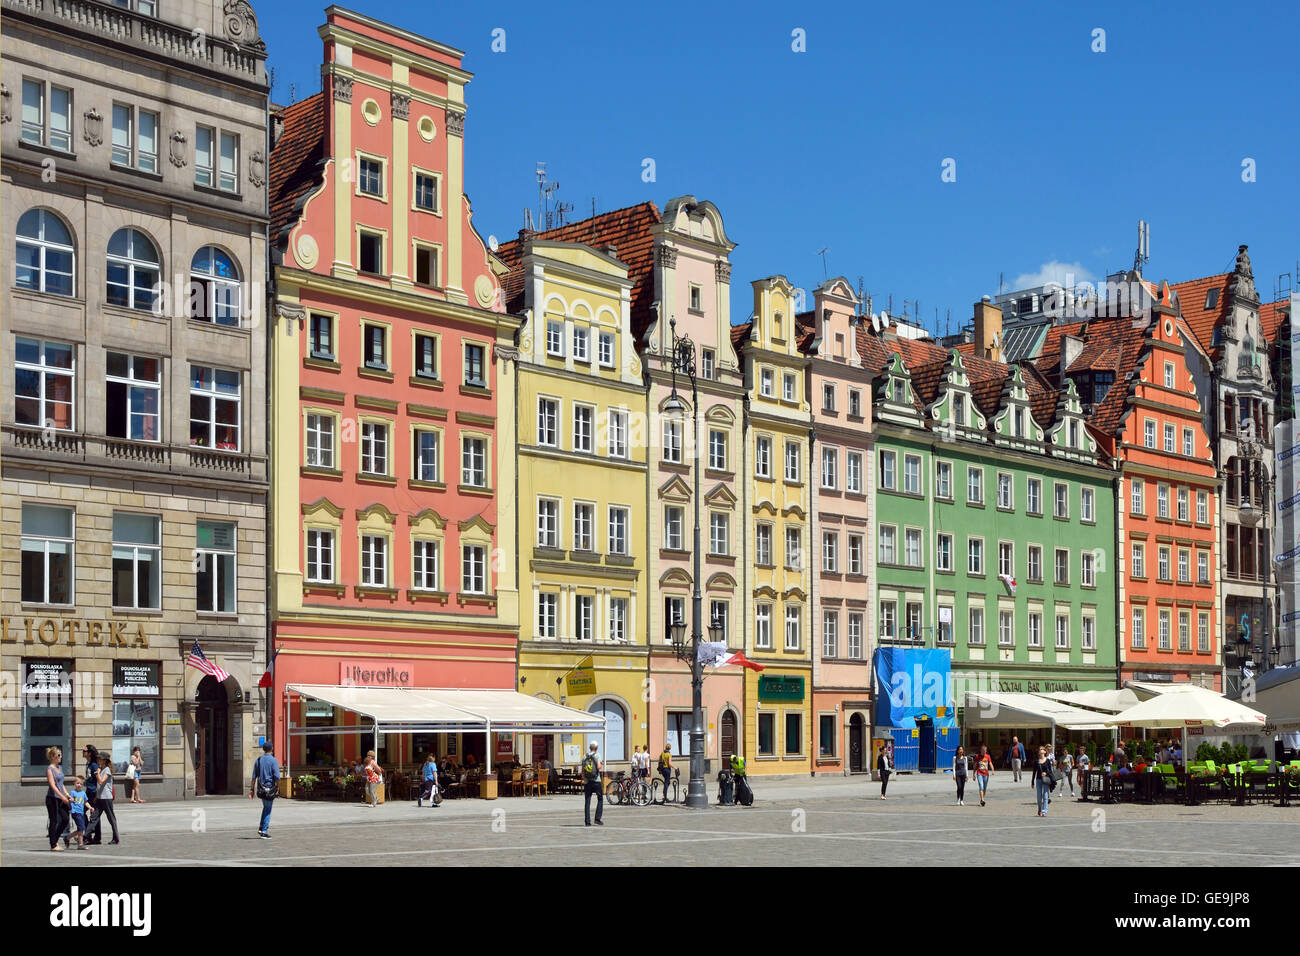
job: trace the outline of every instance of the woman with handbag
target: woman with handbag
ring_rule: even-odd
[[[959,746],[954,757],[953,768],[957,791],[957,806],[964,806],[964,789],[967,781],[968,767],[968,760],[963,747]]]
[[[1047,813],[1053,781],[1053,767],[1046,748],[1040,746],[1034,770],[1034,776],[1037,799],[1038,817],[1045,817]]]

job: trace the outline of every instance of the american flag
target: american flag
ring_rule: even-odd
[[[208,660],[205,656],[196,638],[189,655],[186,660],[186,665],[196,668],[213,677],[219,682],[224,682],[230,675],[218,665]]]

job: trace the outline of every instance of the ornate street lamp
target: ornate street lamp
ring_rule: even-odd
[[[690,735],[690,774],[686,803],[688,807],[700,809],[709,807],[704,778],[704,737],[702,698],[703,666],[699,658],[699,646],[702,639],[702,595],[700,589],[701,568],[700,473],[698,458],[698,388],[697,384],[695,346],[689,336],[677,337],[675,330],[675,316],[670,319],[672,384],[671,394],[663,407],[663,413],[681,415],[686,412],[686,405],[677,393],[677,377],[680,373],[689,379],[691,387],[692,453],[696,458],[694,462],[694,491],[693,498],[694,522],[691,627],[689,653],[685,639],[685,624],[678,619],[671,625],[671,637],[679,659],[689,654],[692,685],[692,725]]]

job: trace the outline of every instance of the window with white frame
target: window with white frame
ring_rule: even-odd
[[[998,642],[1001,647],[1015,647],[1014,616],[1011,610],[1001,609],[998,613]]]
[[[729,520],[726,514],[714,512],[709,515],[709,538],[710,554],[721,556],[729,555]]]
[[[334,531],[308,528],[306,536],[306,579],[308,583],[323,583],[330,584],[334,582]]]
[[[711,600],[709,607],[709,626],[720,626],[720,639],[724,644],[728,639],[730,634],[729,627],[729,602],[718,600]]]
[[[685,599],[680,597],[666,596],[664,600],[664,639],[667,643],[672,641],[671,629],[675,622],[685,623]]]
[[[161,604],[161,520],[159,516],[122,512],[112,512],[112,602],[114,608],[141,609],[159,609]]]
[[[1162,484],[1157,486],[1157,518],[1168,518],[1170,513],[1169,502],[1169,486]]]
[[[998,574],[1010,577],[1014,577],[1015,572],[1014,567],[1014,544],[1009,542],[999,542],[998,549],[999,547],[998,559],[999,569]]]
[[[785,481],[798,483],[801,479],[801,460],[800,447],[797,442],[787,442],[785,446]]]
[[[239,372],[195,365],[190,365],[190,445],[229,451],[240,451],[241,413],[241,377]]]
[[[1169,610],[1161,609],[1158,613],[1158,648],[1161,650],[1171,650],[1171,614]]]
[[[462,545],[462,592],[469,594],[487,594],[487,548],[477,545]]]
[[[787,402],[795,402],[797,398],[796,379],[793,374],[788,372],[783,374],[783,400]]]
[[[1173,362],[1165,361],[1163,371],[1163,384],[1166,389],[1173,389],[1175,386],[1175,367]]]
[[[755,440],[755,475],[759,478],[769,478],[771,474],[771,439],[764,436],[758,436]]]
[[[909,567],[920,568],[923,562],[922,549],[922,530],[917,528],[906,528],[904,535],[904,563]]]
[[[878,561],[882,564],[897,564],[897,527],[890,525],[879,525],[878,532],[879,547],[878,554]]]
[[[822,475],[821,482],[824,489],[833,490],[837,487],[838,475],[838,450],[833,448],[822,448]]]
[[[878,484],[881,489],[888,490],[896,490],[896,454],[891,451],[880,451],[879,456]]]
[[[1094,570],[1095,562],[1095,558],[1093,552],[1085,550],[1081,552],[1081,576],[1080,578],[1082,587],[1095,587],[1095,582]]]
[[[482,388],[487,388],[486,367],[486,351],[485,346],[474,343],[465,343],[464,352],[463,385]]]
[[[850,493],[859,494],[863,492],[862,481],[862,454],[857,452],[848,452],[846,462],[846,490]]]
[[[539,592],[537,598],[537,630],[539,638],[552,639],[558,636],[558,609],[559,597],[558,593]]]
[[[413,436],[413,480],[435,483],[440,481],[439,462],[439,432],[425,429],[415,429]]]
[[[75,279],[75,249],[70,231],[60,218],[48,210],[37,208],[26,210],[19,219],[16,230],[15,261],[16,286],[33,291],[68,296],[74,295]]]
[[[1054,516],[1058,518],[1069,518],[1069,488],[1068,484],[1062,483],[1054,483]]]
[[[1186,549],[1179,549],[1177,555],[1177,563],[1178,581],[1181,583],[1190,583],[1190,552]]]
[[[1070,620],[1068,614],[1057,614],[1055,618],[1055,646],[1057,650],[1065,650],[1070,648]]]
[[[880,614],[880,620],[879,637],[881,641],[894,641],[897,637],[898,620],[897,611],[897,603],[893,601],[881,601],[879,606]]]
[[[1158,549],[1158,579],[1164,581],[1168,581],[1172,580],[1170,572],[1170,548],[1161,545]]]
[[[468,436],[462,436],[462,484],[471,487],[487,487],[486,450],[487,443],[485,439]]]
[[[1206,524],[1209,522],[1208,499],[1208,493],[1203,491],[1197,491],[1197,522],[1201,524]]]
[[[363,347],[363,361],[366,368],[381,370],[388,370],[388,328],[382,325],[363,322],[361,326]]]
[[[952,571],[953,535],[941,532],[936,534],[936,570],[943,571]]]
[[[623,643],[628,641],[628,599],[621,597],[611,597],[608,603],[609,621],[608,619],[609,639],[614,642]]]
[[[862,659],[864,648],[864,615],[860,613],[850,612],[847,619],[847,655],[849,659]]]
[[[559,400],[544,398],[538,398],[537,424],[538,444],[543,446],[558,447],[560,442],[558,429],[559,413]]]
[[[921,472],[921,460],[920,456],[904,455],[904,493],[920,496],[921,490],[920,476]]]
[[[706,380],[713,380],[715,376],[715,370],[716,358],[714,350],[710,348],[701,348],[701,377]]]
[[[155,442],[160,440],[161,364],[157,358],[110,351],[106,353],[106,434],[111,437],[141,441]]]
[[[983,472],[981,468],[967,467],[967,499],[970,504],[982,504],[984,500],[983,489]]]
[[[576,640],[589,641],[593,640],[595,628],[594,615],[594,596],[578,594],[574,598],[574,613],[575,635]]]
[[[1069,581],[1069,549],[1057,548],[1055,551],[1055,560],[1054,565],[1055,575],[1054,580],[1057,585],[1068,585]]]
[[[607,414],[607,455],[612,458],[626,458],[628,454],[628,412],[624,410],[618,410],[610,409]]]
[[[823,638],[822,657],[827,658],[838,658],[839,646],[839,614],[835,611],[823,611]]]
[[[1206,612],[1198,612],[1198,652],[1207,653],[1210,651],[1210,615]]]
[[[1185,487],[1179,487],[1177,490],[1177,520],[1186,522],[1190,520],[1190,500],[1189,489]]]
[[[546,351],[548,355],[562,357],[564,356],[564,325],[563,321],[548,320],[546,324]]]
[[[709,469],[717,471],[727,471],[727,433],[721,430],[711,429],[709,433]]]
[[[1032,611],[1027,614],[1027,645],[1029,649],[1041,649],[1043,645],[1043,617],[1041,612]]]
[[[615,342],[613,333],[602,331],[598,333],[598,362],[601,367],[614,367],[614,350]]]
[[[1145,577],[1145,545],[1140,542],[1133,542],[1131,549],[1131,576],[1137,578],[1141,578]]]
[[[1081,521],[1091,523],[1095,521],[1095,493],[1093,489],[1087,488],[1080,488],[1080,513]]]
[[[847,548],[848,560],[847,573],[853,575],[863,575],[864,540],[862,535],[850,533],[847,537]]]
[[[421,211],[437,213],[438,209],[438,180],[436,176],[416,171],[414,175],[414,206]]]
[[[233,258],[224,251],[214,246],[205,246],[196,252],[191,262],[189,317],[193,319],[230,327],[239,327],[241,320],[241,295],[240,274]]]
[[[755,526],[756,535],[755,558],[756,564],[761,567],[770,567],[772,563],[772,528],[770,524],[760,523]]]
[[[773,397],[774,393],[774,375],[773,370],[764,368],[760,372],[760,394],[764,397]]]
[[[1029,581],[1033,583],[1042,583],[1043,577],[1042,546],[1030,544],[1027,548],[1027,576]]]
[[[434,380],[438,379],[438,337],[417,333],[413,339],[414,349],[413,373],[418,378]]]
[[[388,475],[388,449],[389,429],[387,424],[363,421],[361,425],[360,462],[360,471],[365,474]]]
[[[197,521],[196,527],[195,567],[196,571],[196,610],[200,612],[228,614],[236,613],[236,568],[237,564],[236,525],[232,523]]]
[[[575,404],[573,414],[573,448],[574,452],[592,453],[594,449],[594,432],[595,408],[589,405]]]
[[[628,554],[629,532],[629,509],[621,506],[610,506],[608,512],[608,552],[613,555],[624,555]]]
[[[999,473],[997,479],[998,496],[997,507],[1004,510],[1010,510],[1014,508],[1013,482],[1013,477],[1009,474],[1003,473]]]
[[[984,621],[984,609],[975,607],[969,609],[968,620],[969,624],[968,641],[970,645],[981,646],[985,644]]]
[[[72,152],[72,90],[39,80],[24,78],[22,83],[21,141],[65,152]]]
[[[1134,607],[1132,610],[1132,625],[1131,646],[1135,649],[1144,649],[1146,645],[1145,622],[1146,611],[1144,607]]]
[[[1041,480],[1034,478],[1028,478],[1027,481],[1026,509],[1028,514],[1035,515],[1042,515]]]
[[[574,506],[573,551],[590,552],[594,550],[595,505],[590,503],[575,502]]]
[[[802,549],[802,537],[801,530],[797,528],[787,528],[785,532],[785,550],[786,568],[792,570],[803,570]]]
[[[110,239],[106,256],[106,300],[108,304],[143,311],[153,311],[159,296],[161,260],[157,248],[141,230],[125,227],[116,231]]]
[[[1145,483],[1143,478],[1130,478],[1130,509],[1132,514],[1139,515],[1144,515],[1144,499]]]
[[[684,525],[683,508],[676,506],[666,506],[664,510],[664,548],[668,550],[675,550],[679,551],[684,549],[684,538],[683,529]]]
[[[835,532],[823,532],[823,572],[838,573],[839,568],[838,551],[839,535]]]
[[[158,170],[158,136],[159,116],[157,112],[137,108],[126,104],[114,103],[112,107],[112,137],[111,160],[112,164],[136,169],[143,172],[156,174]]]
[[[984,543],[982,538],[968,538],[968,573],[974,575],[984,575]]]
[[[1082,649],[1086,652],[1096,650],[1096,621],[1095,617],[1084,615],[1081,620],[1082,628]]]
[[[1171,454],[1176,452],[1175,441],[1175,425],[1166,423],[1163,428],[1163,451]]]
[[[387,588],[387,554],[388,538],[383,535],[361,535],[361,586]]]
[[[755,648],[761,650],[770,650],[772,646],[771,619],[771,605],[765,604],[757,604],[755,610]]]
[[[1182,652],[1188,652],[1191,648],[1191,612],[1183,610],[1178,611],[1178,627],[1179,639],[1178,649]]]
[[[1151,419],[1144,419],[1144,425],[1143,438],[1144,448],[1153,449],[1156,447],[1156,422]]]
[[[584,326],[573,325],[573,361],[586,363],[590,362],[589,353],[589,329]]]
[[[799,651],[802,645],[801,636],[801,608],[797,606],[787,606],[785,613],[785,651]]]
[[[683,424],[680,419],[665,417],[662,421],[663,440],[662,457],[663,462],[677,464],[682,462],[682,428]]]
[[[43,605],[70,605],[74,604],[75,518],[73,509],[23,502],[21,506],[21,602]]]
[[[1207,551],[1197,551],[1197,580],[1199,584],[1209,584],[1209,556]]]
[[[823,383],[823,409],[827,412],[835,412],[836,408],[836,390],[834,385],[829,383]]]
[[[439,590],[439,546],[436,540],[417,538],[412,543],[412,586],[414,590],[433,591]]]
[[[218,131],[214,128],[198,125],[196,129],[195,148],[195,185],[230,192],[238,192],[238,135],[231,133]]]
[[[559,536],[560,512],[560,501],[552,498],[539,498],[537,502],[537,546],[543,548],[557,549],[561,547]]]
[[[1194,433],[1192,428],[1184,428],[1182,432],[1182,454],[1186,457],[1194,457]]]

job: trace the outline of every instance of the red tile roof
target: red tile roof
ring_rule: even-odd
[[[272,245],[276,245],[283,241],[288,231],[297,223],[300,213],[300,204],[313,189],[322,182],[321,162],[326,157],[325,140],[325,96],[323,92],[283,108],[280,114],[284,125],[283,131],[270,156],[269,181],[269,197]]]
[[[651,229],[663,220],[656,203],[647,201],[544,231],[530,233],[520,232],[520,238],[501,245],[495,253],[510,269],[504,284],[507,311],[518,315],[524,307],[524,272],[522,264],[526,240],[534,240],[585,244],[598,250],[613,244],[615,257],[627,266],[633,284],[630,309],[633,335],[639,339],[653,319],[650,307],[654,297],[653,265],[654,241]]]
[[[1180,312],[1204,351],[1217,359],[1218,347],[1213,343],[1215,330],[1228,314],[1229,308],[1228,287],[1233,273],[1224,273],[1171,285],[1178,296]],[[1218,294],[1214,307],[1206,309],[1207,295],[1211,289],[1218,289]]]

